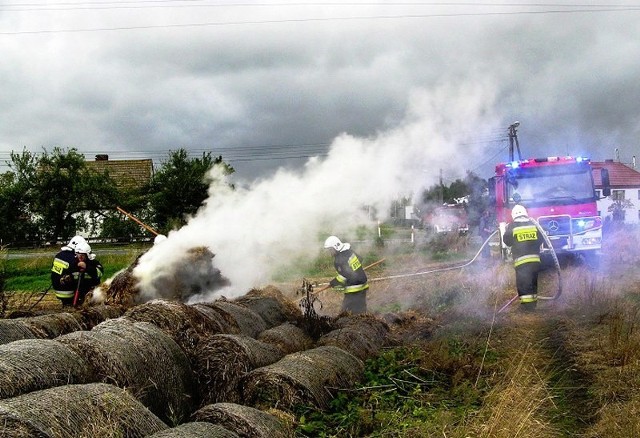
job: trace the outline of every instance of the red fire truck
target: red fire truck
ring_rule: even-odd
[[[547,235],[557,255],[581,255],[588,258],[599,255],[602,241],[602,218],[597,214],[596,197],[590,160],[583,157],[559,156],[555,157],[536,158],[497,164],[495,170],[495,176],[489,179],[489,191],[491,202],[495,206],[496,220],[503,235],[507,223],[511,221],[510,212],[514,205],[520,204],[526,207],[530,216],[536,220]],[[602,170],[603,196],[610,195],[608,172]],[[507,248],[501,243],[503,259],[508,256]]]

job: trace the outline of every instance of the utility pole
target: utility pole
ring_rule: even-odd
[[[440,168],[439,187],[439,199],[440,205],[443,205],[444,204],[443,197],[443,189],[444,191],[443,183],[443,179],[442,168]]]
[[[518,120],[509,126],[509,139],[510,143],[509,152],[509,161],[514,161],[514,143],[516,147],[518,154],[518,160],[522,160],[519,144],[517,136],[517,129],[520,123]]]

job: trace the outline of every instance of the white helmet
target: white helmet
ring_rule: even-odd
[[[79,235],[77,235],[72,238],[67,246],[75,251],[81,243],[87,244],[85,238]]]
[[[77,253],[87,254],[87,255],[91,254],[91,248],[89,244],[85,241],[81,242],[76,246],[75,251]]]
[[[525,207],[521,205],[515,205],[511,212],[512,219],[514,219],[514,220],[519,217],[527,217],[528,213]]]
[[[333,249],[339,252],[340,252],[343,247],[343,244],[338,237],[334,236],[330,236],[325,240],[324,244],[324,248],[327,249]]]

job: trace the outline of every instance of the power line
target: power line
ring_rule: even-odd
[[[306,18],[297,18],[270,20],[259,20],[237,21],[190,23],[181,23],[153,25],[122,26],[95,28],[73,29],[46,29],[27,31],[10,31],[0,32],[0,35],[52,34],[65,33],[77,33],[136,30],[167,29],[202,27],[215,27],[280,24],[304,23],[342,21],[388,20],[413,19],[446,18],[501,16],[530,15],[563,14],[590,13],[640,11],[640,6],[629,6],[627,7],[608,7],[588,9],[578,9],[526,11],[479,12],[419,14],[382,15],[338,17]]]

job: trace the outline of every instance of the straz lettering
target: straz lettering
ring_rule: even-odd
[[[515,235],[516,238],[518,242],[529,241],[533,241],[537,240],[537,233],[536,231],[533,231],[529,232],[520,232]]]

